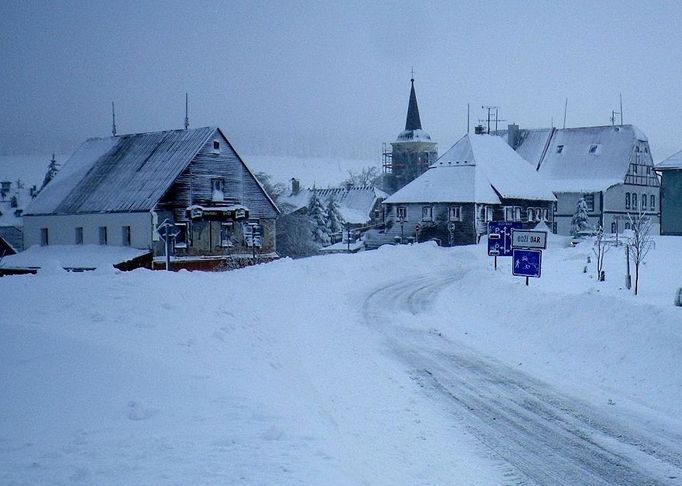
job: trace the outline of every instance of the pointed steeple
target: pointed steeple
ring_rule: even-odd
[[[415,91],[414,86],[414,80],[412,77],[411,82],[411,88],[406,121],[405,130],[420,130],[422,129],[419,112]]]

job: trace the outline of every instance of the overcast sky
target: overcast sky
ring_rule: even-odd
[[[567,126],[606,125],[623,95],[624,122],[637,125],[648,135],[656,162],[682,148],[682,28],[682,2],[603,1],[537,2],[433,2],[415,1],[263,2],[121,1],[1,1],[0,8],[0,153],[42,153],[71,151],[87,137],[111,135],[111,101],[115,101],[119,134],[182,128],[184,116],[184,93],[189,91],[190,123],[192,127],[220,125],[239,150],[246,153],[358,156],[379,161],[382,142],[393,141],[404,126],[412,67],[423,126],[439,144],[441,154],[466,131],[467,102],[471,105],[472,124],[484,116],[481,105],[500,105],[501,126],[513,121],[524,127],[562,126],[565,101],[568,97]]]

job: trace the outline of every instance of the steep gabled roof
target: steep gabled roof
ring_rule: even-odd
[[[422,128],[419,112],[414,85],[414,79],[411,79],[411,88],[408,106],[408,109],[406,121],[405,130],[421,130]]]
[[[632,154],[638,141],[647,142],[647,136],[637,128],[631,125],[601,126],[558,129],[520,129],[515,151],[537,169],[542,177],[554,192],[595,192],[623,182],[628,171]],[[508,131],[502,131],[498,133],[506,138]]]
[[[500,198],[551,201],[556,199],[530,165],[511,149],[501,138],[490,135],[465,135],[446,152],[439,159],[429,170],[388,198],[384,203],[448,203],[452,202],[463,203],[471,202],[487,204],[501,204]]]
[[[26,214],[70,214],[99,212],[144,211],[153,209],[157,203],[198,152],[219,129],[212,127],[194,129],[166,131],[126,135],[104,138],[94,138],[86,141],[64,165],[55,178],[38,196],[29,207]]]

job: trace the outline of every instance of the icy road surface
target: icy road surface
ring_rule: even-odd
[[[651,432],[650,419],[642,417],[622,424],[578,399],[570,396],[518,370],[475,352],[461,343],[450,340],[437,331],[441,323],[432,322],[425,326],[423,322],[439,291],[448,286],[456,286],[465,273],[462,269],[458,273],[421,275],[383,286],[372,293],[364,302],[364,317],[369,325],[377,328],[385,335],[398,358],[413,369],[414,378],[428,396],[437,401],[482,444],[482,451],[508,464],[507,484],[520,485],[536,484],[541,485],[632,485],[681,484],[682,470],[681,437],[662,434],[658,426],[655,434]]]

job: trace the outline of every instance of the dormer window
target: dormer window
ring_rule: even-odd
[[[556,149],[556,153],[559,154],[561,154],[564,148],[564,145],[557,145]]]

